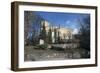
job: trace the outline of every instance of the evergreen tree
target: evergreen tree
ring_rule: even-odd
[[[59,44],[60,42],[60,31],[59,33],[60,28],[60,24],[59,23],[58,33],[57,31],[58,35],[57,38],[58,36],[57,41]]]
[[[48,34],[48,43],[52,43],[52,32],[50,27]]]
[[[57,29],[54,29],[54,33],[55,43],[57,43]]]
[[[46,31],[45,24],[44,22],[41,29],[40,38],[44,40],[45,43],[46,41]]]

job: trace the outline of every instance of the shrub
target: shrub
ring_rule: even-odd
[[[58,47],[52,46],[51,50],[62,51],[64,51],[64,49],[60,47]]]
[[[45,50],[48,46],[47,44],[42,44],[44,45],[36,45],[35,49]]]

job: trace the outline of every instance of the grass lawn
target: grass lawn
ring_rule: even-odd
[[[24,51],[24,60],[27,61],[40,61],[53,60],[60,60],[73,59],[81,59],[90,58],[90,54],[89,51],[86,50],[81,48],[76,48],[72,49],[74,48],[63,50],[59,51],[61,50],[57,51],[59,50],[53,50],[56,48],[50,49],[44,49],[38,48],[40,49],[35,49],[35,46],[25,46]]]

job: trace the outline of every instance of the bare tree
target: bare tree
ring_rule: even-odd
[[[34,42],[37,43],[39,39],[40,28],[41,22],[43,19],[38,15],[34,12],[32,11],[25,11],[24,14],[24,39],[25,45],[32,45]]]
[[[86,16],[88,17],[84,17],[84,18],[80,20],[79,18],[78,22],[79,20],[80,30],[80,46],[85,49],[90,50],[90,16]]]
[[[24,42],[25,45],[29,43],[27,43],[28,41],[27,37],[28,39],[28,33],[29,29],[32,24],[31,21],[32,23],[32,16],[33,18],[32,13],[31,11],[25,11],[24,14],[24,40],[25,44]]]

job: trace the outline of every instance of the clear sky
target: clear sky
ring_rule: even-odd
[[[80,20],[84,18],[85,17],[90,16],[90,14],[86,14],[74,13],[68,13],[54,12],[45,12],[38,11],[34,12],[38,15],[39,15],[50,23],[54,25],[55,26],[59,26],[59,23],[61,27],[71,28],[72,29],[76,31],[78,28],[79,30],[79,24],[78,20],[80,19]]]

